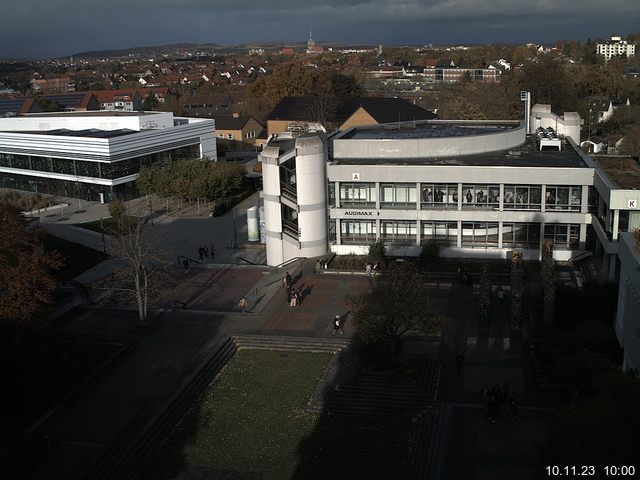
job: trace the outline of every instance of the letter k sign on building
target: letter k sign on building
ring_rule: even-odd
[[[639,204],[638,200],[634,200],[628,199],[628,204],[627,208],[630,209],[637,209]]]

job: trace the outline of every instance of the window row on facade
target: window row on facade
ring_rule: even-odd
[[[142,167],[150,166],[188,158],[199,158],[199,146],[187,146],[154,154],[142,156],[115,162],[102,162],[66,159],[45,156],[23,155],[8,153],[0,153],[0,167],[6,167],[40,172],[55,173],[92,178],[115,179],[137,174]]]
[[[381,183],[378,190],[375,183],[339,183],[339,205],[343,208],[376,208],[378,204],[381,209],[461,209],[528,210],[541,211],[543,207],[548,210],[581,211],[582,205],[582,186],[482,184],[410,183]],[[330,208],[336,205],[335,192],[335,184],[330,181],[328,195]]]
[[[369,244],[379,240],[387,244],[413,246],[434,243],[444,247],[454,247],[458,246],[476,248],[499,247],[501,238],[502,248],[540,249],[541,238],[552,240],[556,249],[575,249],[579,248],[580,224],[544,224],[544,230],[541,223],[502,223],[494,222],[420,221],[379,221],[379,228],[376,220],[350,220],[340,219],[340,244]],[[336,242],[335,227],[335,220],[331,220],[330,237],[332,241]]]

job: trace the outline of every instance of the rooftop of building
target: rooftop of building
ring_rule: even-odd
[[[359,127],[349,130],[345,134],[340,136],[340,139],[409,139],[432,138],[446,138],[451,137],[474,136],[486,134],[495,134],[502,130],[516,129],[519,125],[519,121],[491,122],[476,122],[472,121],[462,122],[428,121],[426,122],[407,122],[375,126]]]
[[[61,136],[79,137],[92,138],[102,138],[106,139],[119,137],[136,133],[139,131],[128,129],[106,130],[96,129],[74,130],[64,129],[57,129],[55,130],[23,132],[25,131],[15,132],[22,134],[46,135]]]
[[[33,113],[21,115],[17,117],[58,117],[62,116],[67,117],[130,117],[156,115],[165,113],[166,112],[143,111],[127,111],[105,110],[97,110],[93,111],[65,112],[49,112]]]
[[[360,165],[409,165],[476,166],[499,167],[545,168],[589,168],[578,153],[567,141],[563,141],[562,150],[552,149],[539,150],[535,136],[528,136],[525,143],[517,147],[505,150],[466,155],[445,157],[405,158],[401,157],[395,158],[366,159],[360,158],[351,159],[349,158],[329,159],[335,164]]]
[[[632,157],[624,156],[594,156],[592,157],[611,182],[613,183],[615,188],[626,190],[640,190],[640,163]]]

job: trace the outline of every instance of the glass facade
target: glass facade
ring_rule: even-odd
[[[439,222],[423,221],[421,224],[421,244],[434,243],[443,246],[457,246],[458,226],[457,222]]]
[[[381,221],[380,226],[380,239],[385,243],[397,245],[416,245],[416,238],[417,234],[416,223],[415,221]]]
[[[63,159],[45,156],[29,156],[6,153],[0,153],[0,166],[41,172],[54,173],[86,177],[108,179],[112,180],[136,174],[140,171],[141,167],[154,165],[187,158],[198,158],[199,152],[199,146],[195,145],[171,150],[150,155],[141,156],[114,162],[105,162]]]
[[[195,145],[171,150],[150,155],[146,155],[116,162],[98,162],[0,153],[0,166],[28,170],[35,172],[55,173],[82,177],[97,178],[113,180],[131,175],[137,174],[142,166],[149,166],[187,158],[197,158],[199,154],[199,146]],[[128,182],[115,186],[106,186],[70,180],[53,179],[24,174],[10,173],[0,173],[0,188],[10,188],[95,201],[100,201],[100,193],[104,194],[104,201],[110,201],[116,197],[127,200],[139,196],[134,181]]]
[[[498,223],[490,222],[462,222],[462,247],[497,247],[499,234]]]
[[[458,184],[421,184],[421,208],[424,209],[437,208],[454,209],[458,208]]]
[[[541,186],[521,185],[505,185],[504,190],[504,209],[530,210],[541,211]]]
[[[376,222],[369,220],[343,220],[340,222],[341,238],[343,244],[368,244],[376,242]]]
[[[541,225],[538,223],[504,223],[503,226],[502,236],[503,248],[515,248],[538,249],[540,248],[540,235]]]
[[[416,184],[410,184],[395,183],[391,184],[380,184],[380,208],[394,208],[399,209],[416,208]]]
[[[478,208],[499,209],[499,204],[500,189],[499,185],[476,185],[464,184],[462,188],[462,209],[472,208],[476,209]]]
[[[557,249],[563,250],[570,249],[577,249],[579,246],[579,236],[580,226],[577,224],[545,224],[544,231],[544,240],[553,240],[554,248]]]
[[[550,210],[557,210],[580,211],[581,207],[582,189],[580,186],[546,186],[545,205],[545,209]]]
[[[342,208],[356,207],[357,208],[374,208],[376,205],[376,187],[374,183],[342,183],[340,186],[340,204]]]

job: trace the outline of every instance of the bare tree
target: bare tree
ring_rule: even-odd
[[[410,331],[423,334],[433,334],[441,331],[447,326],[447,319],[436,313],[433,307],[431,298],[425,290],[423,278],[412,264],[400,265],[391,264],[384,271],[382,276],[373,282],[370,292],[355,296],[352,300],[354,322],[360,335],[366,343],[387,344],[392,355],[397,351],[401,336]]]
[[[133,220],[129,216],[127,221],[123,218],[114,228],[110,229],[111,239],[109,243],[108,250],[112,257],[119,261],[119,267],[110,280],[112,284],[103,288],[120,293],[134,300],[137,307],[140,326],[146,326],[148,322],[148,308],[150,300],[159,293],[167,278],[164,258],[158,248],[158,242],[148,230],[148,224],[141,218],[137,217]]]
[[[322,125],[328,130],[333,126],[329,124],[334,118],[338,105],[338,101],[336,97],[327,95],[319,95],[308,97],[306,108],[307,112],[306,113],[309,119]]]

